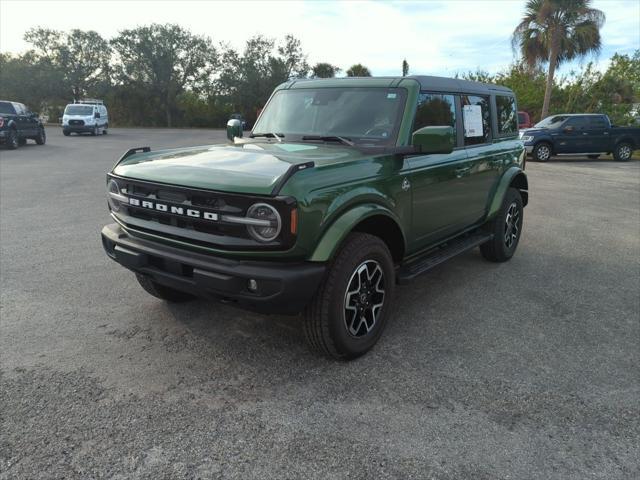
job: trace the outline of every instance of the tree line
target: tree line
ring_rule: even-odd
[[[24,35],[31,48],[20,56],[0,52],[0,98],[19,101],[55,122],[66,104],[85,97],[102,98],[108,106],[112,123],[123,126],[223,127],[232,113],[241,112],[251,124],[276,85],[293,78],[327,78],[339,76],[371,76],[370,70],[362,64],[355,64],[344,70],[328,61],[310,65],[299,39],[289,35],[279,40],[256,36],[247,40],[242,51],[225,44],[215,44],[209,37],[194,34],[180,26],[171,24],[151,24],[121,31],[115,38],[105,39],[94,31],[73,30],[64,32],[42,28],[31,29]],[[514,64],[493,75],[481,71],[461,73],[464,78],[504,85],[516,91],[520,109],[529,112],[534,119],[539,120],[548,98],[548,112],[601,112],[609,114],[616,123],[625,124],[634,120],[634,104],[640,101],[640,50],[631,55],[614,55],[606,71],[602,73],[591,64],[572,74],[557,78],[546,73],[539,56],[529,60],[523,53]],[[409,75],[409,64],[405,58],[398,66],[398,74]]]
[[[194,34],[179,25],[169,24],[152,24],[122,31],[114,38],[107,40],[94,31],[73,30],[64,32],[39,27],[27,31],[24,38],[32,47],[25,53],[18,56],[0,52],[0,97],[22,102],[56,120],[66,104],[87,97],[102,98],[110,109],[110,116],[118,125],[157,126],[223,126],[231,113],[240,112],[251,122],[265,103],[275,86],[292,78],[334,78],[342,69],[326,61],[310,65],[298,39],[288,34],[280,41],[260,36],[251,37],[241,52],[226,44],[215,45],[209,37]],[[357,63],[345,70],[346,76],[371,76],[369,68]]]

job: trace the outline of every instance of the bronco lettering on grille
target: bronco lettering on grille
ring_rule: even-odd
[[[180,215],[188,216],[194,218],[201,218],[206,220],[217,221],[218,219],[218,213],[203,211],[197,209],[187,208],[146,200],[140,200],[135,198],[129,197],[128,200],[129,205],[136,207],[143,208]]]

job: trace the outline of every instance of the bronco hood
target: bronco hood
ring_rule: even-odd
[[[247,143],[240,145],[221,145],[205,146],[141,153],[127,156],[114,167],[113,173],[120,176],[143,180],[190,187],[230,192],[270,195],[286,177],[291,167],[312,163],[317,166],[361,159],[364,155],[355,149],[329,145],[282,143]]]

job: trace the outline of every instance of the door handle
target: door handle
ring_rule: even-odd
[[[585,132],[582,134],[586,136],[587,135],[589,135],[589,133]]]
[[[472,167],[470,166],[468,167],[461,167],[457,168],[454,170],[457,178],[460,178],[464,176],[469,173]]]

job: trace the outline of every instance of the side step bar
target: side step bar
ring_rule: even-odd
[[[482,232],[455,239],[450,241],[435,249],[431,250],[420,258],[410,263],[401,266],[397,273],[397,284],[406,284],[421,274],[454,257],[478,246],[492,239],[493,235]]]

